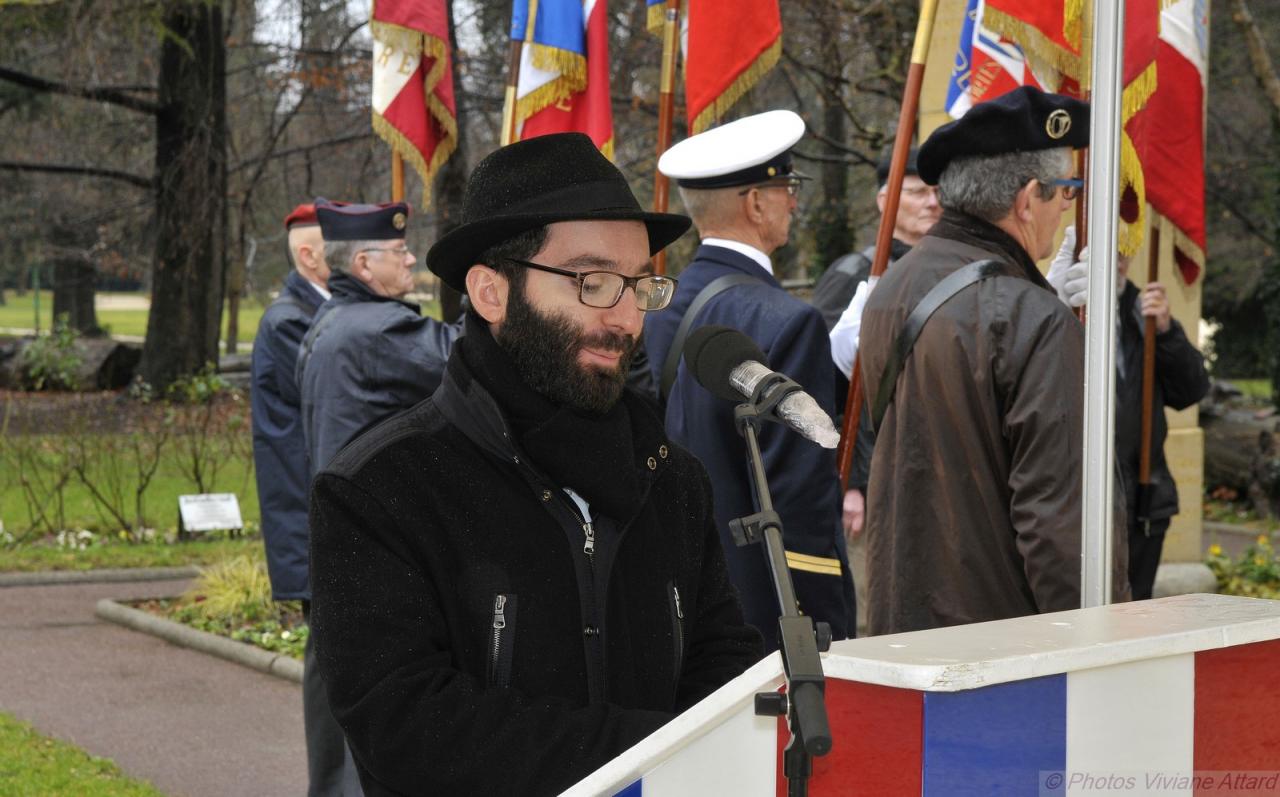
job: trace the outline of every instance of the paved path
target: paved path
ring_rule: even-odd
[[[295,684],[189,650],[94,618],[94,606],[100,598],[126,599],[177,595],[189,582],[171,581],[2,588],[0,592],[0,710],[32,723],[39,731],[73,743],[94,754],[111,758],[129,775],[148,780],[164,793],[176,797],[281,796],[305,794],[305,752],[300,688]]]

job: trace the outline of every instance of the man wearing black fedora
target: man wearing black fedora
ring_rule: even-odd
[[[369,794],[555,794],[572,785],[750,666],[762,655],[760,638],[745,622],[725,570],[706,473],[695,458],[669,441],[652,404],[623,387],[645,313],[667,305],[675,281],[652,274],[649,258],[688,229],[688,218],[642,211],[620,172],[581,134],[556,134],[513,144],[485,157],[469,179],[460,226],[432,246],[427,265],[446,283],[469,294],[471,308],[440,387],[429,400],[375,428],[343,451],[315,481],[311,507],[313,546],[313,634],[334,712],[346,734]]]

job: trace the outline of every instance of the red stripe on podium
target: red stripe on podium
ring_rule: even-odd
[[[923,696],[921,692],[828,678],[826,688],[826,701],[833,740],[833,750],[826,756],[814,759],[810,793],[816,797],[835,795],[919,796],[922,792]],[[778,726],[777,797],[787,797],[787,784],[784,774],[782,754],[789,737],[785,718],[780,718]]]

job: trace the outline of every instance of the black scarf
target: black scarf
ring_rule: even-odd
[[[510,357],[494,338],[487,323],[473,312],[467,312],[465,333],[455,345],[473,376],[492,396],[503,413],[517,443],[531,462],[559,486],[569,488],[583,497],[593,508],[619,521],[630,518],[639,507],[642,497],[640,480],[636,469],[631,420],[625,397],[604,415],[584,414],[554,403],[524,383]]]
[[[1005,231],[986,221],[959,211],[945,209],[940,219],[928,233],[933,236],[961,242],[1002,255],[1006,261],[1021,268],[1028,279],[1046,289],[1053,290],[1041,274],[1034,261],[1021,245]]]

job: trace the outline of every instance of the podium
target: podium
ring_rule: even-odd
[[[1181,596],[834,643],[822,659],[827,678],[826,699],[834,741],[831,754],[815,760],[810,795],[889,795],[1280,794],[1280,602],[1218,595]],[[780,753],[788,738],[784,719],[754,715],[754,694],[784,687],[781,659],[776,652],[565,792],[565,796],[681,797],[785,795]]]

